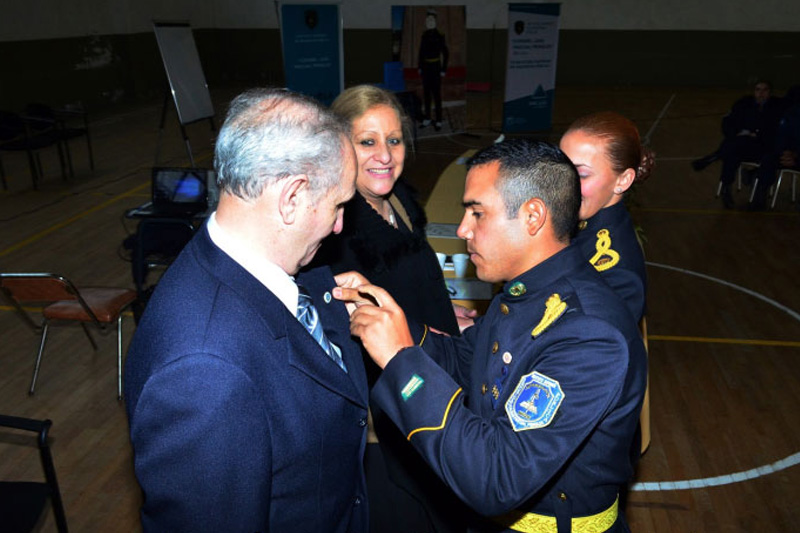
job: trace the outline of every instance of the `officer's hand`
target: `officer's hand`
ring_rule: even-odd
[[[359,337],[367,351],[379,367],[384,368],[393,357],[401,350],[414,345],[413,339],[410,333],[404,312],[384,289],[373,285],[362,285],[356,288],[338,287],[333,290],[334,297],[356,305],[356,309],[352,312],[350,330],[353,335]],[[375,305],[367,305],[371,300]]]
[[[356,289],[363,285],[369,285],[369,281],[361,274],[355,271],[349,271],[333,276],[338,287],[350,289]],[[351,298],[345,299],[347,311],[351,315],[359,305],[369,304],[376,305],[374,301],[365,295],[359,295],[356,291],[351,293]],[[334,297],[337,293],[336,287],[333,291]]]
[[[474,319],[479,315],[476,309],[470,309],[458,304],[453,304],[453,309],[456,317],[460,332],[462,332],[466,329],[474,324]]]

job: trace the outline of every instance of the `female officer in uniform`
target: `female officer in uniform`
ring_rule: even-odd
[[[585,256],[605,280],[626,303],[636,320],[640,321],[645,313],[646,279],[644,257],[631,220],[623,201],[625,193],[634,183],[643,181],[650,175],[654,161],[653,153],[641,144],[639,133],[632,121],[615,112],[599,112],[579,118],[572,123],[560,141],[560,148],[572,161],[579,172],[582,198],[578,230],[573,242],[580,247]]]

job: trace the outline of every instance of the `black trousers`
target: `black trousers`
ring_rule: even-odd
[[[442,104],[440,62],[435,63],[425,64],[422,68],[422,75],[424,106],[424,119],[431,119],[431,99],[433,98],[436,107],[435,114],[435,122],[442,122]]]

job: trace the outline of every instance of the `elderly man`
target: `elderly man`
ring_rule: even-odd
[[[221,197],[216,211],[164,275],[146,309],[131,346],[127,359],[125,393],[136,474],[144,493],[141,517],[144,531],[254,531],[365,532],[368,524],[362,463],[367,425],[367,383],[359,348],[350,339],[346,306],[330,297],[335,282],[327,267],[294,275],[312,259],[325,235],[342,229],[342,205],[354,195],[355,157],[344,123],[307,98],[282,90],[253,90],[234,98],[216,144],[215,161]]]
[[[412,324],[410,329],[402,312],[386,292],[351,273],[341,275],[334,296],[359,305],[351,315],[351,331],[358,336],[383,371],[372,392],[372,399],[387,413],[436,472],[467,504],[488,518],[471,525],[471,531],[590,532],[629,531],[617,498],[632,475],[639,444],[634,442],[646,381],[645,351],[634,319],[624,304],[603,281],[577,248],[569,246],[569,236],[576,223],[581,198],[577,172],[561,150],[542,142],[519,139],[497,144],[481,151],[470,160],[463,200],[466,212],[458,229],[481,280],[506,283],[483,316],[459,338],[442,336]]]

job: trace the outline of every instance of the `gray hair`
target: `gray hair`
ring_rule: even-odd
[[[291,175],[307,174],[313,191],[320,194],[336,186],[342,179],[344,151],[349,134],[349,125],[317,102],[305,96],[282,89],[251,89],[234,98],[218,136],[215,147],[214,165],[220,190],[247,200],[257,198],[268,185]]]

